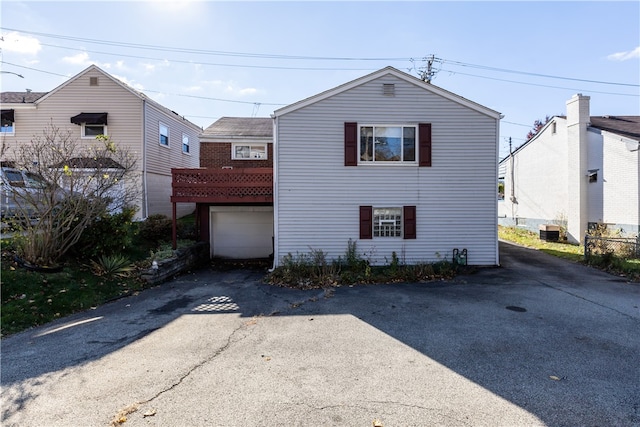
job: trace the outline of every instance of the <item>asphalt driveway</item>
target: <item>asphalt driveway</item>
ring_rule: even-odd
[[[131,297],[1,340],[2,426],[107,426],[117,419],[125,426],[474,426],[616,426],[640,426],[640,285],[531,250],[500,243],[502,266],[436,283],[343,287],[328,291],[296,291],[261,284],[261,273],[247,270],[219,271],[204,269]]]

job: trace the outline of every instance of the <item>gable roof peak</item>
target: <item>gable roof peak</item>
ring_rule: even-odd
[[[330,89],[310,97],[281,108],[274,111],[272,117],[277,117],[305,107],[364,84],[390,74],[396,77],[427,91],[434,93],[450,100],[487,115],[499,119],[502,115],[496,111],[469,100],[461,96],[448,91],[395,68],[391,66],[386,67]]]

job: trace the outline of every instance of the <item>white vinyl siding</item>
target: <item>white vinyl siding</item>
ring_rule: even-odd
[[[545,131],[539,134],[533,142],[524,146],[515,153],[513,158],[514,170],[512,183],[511,167],[512,161],[508,159],[502,163],[506,165],[505,178],[505,200],[500,203],[500,214],[509,218],[519,218],[549,222],[566,215],[568,211],[567,168],[566,120],[554,117],[556,133]],[[511,199],[512,193],[515,198],[515,204]],[[546,203],[539,203],[542,199]]]
[[[277,117],[277,155],[276,161],[277,199],[277,260],[288,253],[309,252],[310,248],[324,250],[332,259],[344,255],[349,239],[357,241],[357,250],[375,263],[384,263],[394,251],[408,262],[433,261],[451,257],[454,248],[468,249],[470,263],[478,265],[495,265],[497,261],[497,202],[495,197],[497,181],[497,119],[433,93],[395,76],[384,76]],[[376,167],[344,167],[344,122],[371,123],[432,124],[432,167],[395,167],[383,164]],[[392,239],[359,240],[358,206],[416,206],[417,240]],[[395,84],[395,97],[382,96],[381,84]]]

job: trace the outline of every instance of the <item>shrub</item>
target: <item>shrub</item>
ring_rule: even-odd
[[[155,214],[148,217],[143,221],[139,223],[139,234],[141,238],[148,241],[152,246],[156,247],[162,242],[168,242],[172,240],[172,220],[166,216],[161,214]]]
[[[82,258],[95,258],[100,256],[113,254],[126,249],[132,245],[135,230],[132,221],[136,211],[136,208],[125,208],[122,212],[114,214],[105,213],[89,225],[84,231],[74,248],[74,252]]]
[[[388,265],[372,267],[369,261],[362,258],[356,250],[356,243],[349,240],[345,256],[329,262],[326,255],[322,250],[312,249],[309,254],[299,253],[294,256],[290,253],[283,257],[279,266],[265,278],[269,283],[303,289],[318,288],[332,286],[372,283],[389,283],[407,281],[428,281],[440,278],[450,278],[456,275],[457,267],[448,261],[440,261],[436,263],[424,263],[413,265],[405,265],[395,251],[391,255],[391,259]]]

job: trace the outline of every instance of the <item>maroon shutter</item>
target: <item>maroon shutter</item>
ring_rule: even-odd
[[[360,239],[372,239],[372,216],[373,210],[372,206],[360,206]]]
[[[357,166],[357,123],[353,122],[345,122],[344,125],[344,166]]]
[[[403,211],[403,221],[404,239],[416,239],[416,206],[404,206]]]
[[[428,167],[432,166],[432,150],[431,127],[431,123],[419,123],[419,166],[424,166]]]

